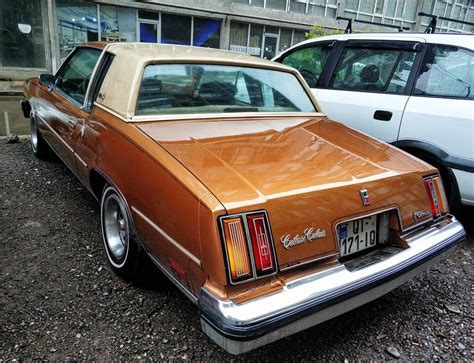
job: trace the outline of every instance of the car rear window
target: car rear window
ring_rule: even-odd
[[[253,112],[316,112],[315,107],[300,82],[293,74],[274,70],[245,67],[220,65],[186,64],[158,64],[146,66],[141,85],[135,115],[171,114],[210,113]]]

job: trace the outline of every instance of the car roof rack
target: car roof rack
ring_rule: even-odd
[[[348,23],[344,32],[344,33],[349,34],[353,33],[352,27],[352,23],[354,22],[372,25],[396,29],[400,32],[404,32],[402,31],[411,29],[409,27],[405,27],[388,24],[385,24],[368,21],[339,16],[338,17],[337,15],[336,20],[344,20],[348,21]]]
[[[461,24],[474,26],[474,23],[456,19],[448,18],[449,17],[439,16],[422,12],[418,12],[418,16],[422,16],[431,18],[430,22],[424,32],[425,33],[435,33],[438,18],[440,20],[452,22]]]

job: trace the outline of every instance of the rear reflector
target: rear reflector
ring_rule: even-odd
[[[269,232],[266,223],[264,213],[259,213],[255,214],[247,215],[247,222],[252,245],[252,247],[257,275],[262,275],[274,272],[275,268],[273,252],[273,248],[271,244]]]
[[[448,203],[446,198],[442,181],[439,175],[434,175],[436,176],[431,176],[424,179],[424,183],[428,194],[431,210],[433,217],[437,217],[444,214],[448,212]]]
[[[230,218],[222,221],[226,246],[231,277],[234,282],[246,279],[252,276],[252,272],[250,262],[250,258],[243,225],[242,219],[240,216],[235,218]]]

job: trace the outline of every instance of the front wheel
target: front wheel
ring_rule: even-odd
[[[112,186],[106,185],[102,194],[101,203],[101,222],[104,245],[108,260],[115,272],[120,276],[126,280],[135,280],[138,276],[140,265],[143,260],[145,253],[142,247],[137,241],[132,229],[131,222],[126,206],[125,202],[118,191]]]
[[[47,143],[43,138],[39,130],[38,129],[36,119],[32,113],[30,116],[30,143],[32,151],[35,156],[40,159],[45,160],[50,159],[52,151]]]

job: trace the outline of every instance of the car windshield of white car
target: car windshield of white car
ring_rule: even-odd
[[[274,70],[236,66],[192,64],[155,64],[146,66],[140,89],[135,115],[175,114],[251,112],[316,112],[315,107],[302,85],[294,74]]]

